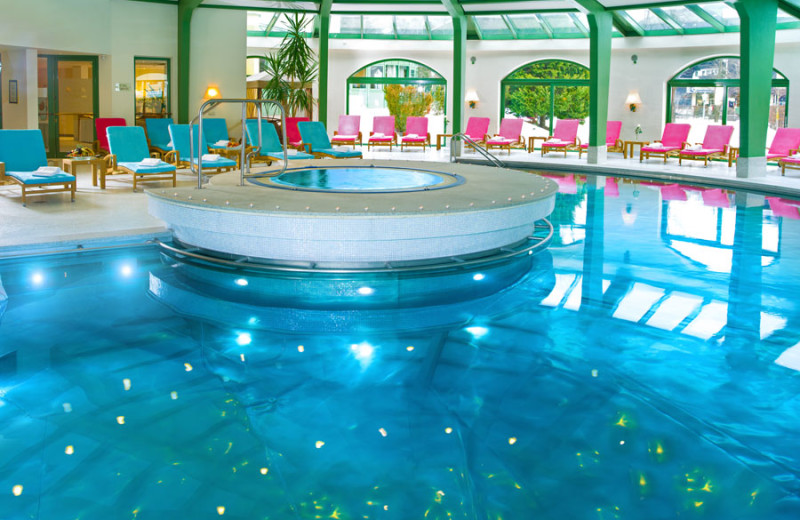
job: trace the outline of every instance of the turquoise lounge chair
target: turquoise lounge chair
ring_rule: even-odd
[[[361,158],[363,154],[359,151],[351,150],[346,151],[333,149],[324,126],[321,122],[304,122],[300,121],[298,126],[305,149],[315,157],[329,157],[342,159],[345,158]]]
[[[173,124],[172,118],[149,118],[145,120],[147,138],[150,150],[157,152],[163,156],[167,154],[172,149],[170,145],[171,138],[168,129],[169,125]]]
[[[203,137],[212,149],[222,147],[215,144],[221,141],[230,141],[226,120],[223,118],[203,118]]]
[[[258,152],[253,158],[258,161],[273,162],[283,161],[283,150],[275,126],[269,121],[262,119],[262,145]],[[258,147],[258,120],[246,120],[246,127],[248,144],[253,147]],[[307,160],[314,159],[313,155],[289,148],[288,160]]]
[[[161,160],[152,165],[142,164],[143,160],[151,159],[143,127],[134,126],[130,127],[107,127],[107,135],[113,163],[123,171],[133,175],[133,190],[136,191],[137,182],[163,180],[172,180],[172,185],[176,187],[176,167]]]
[[[27,205],[27,195],[34,195],[61,192],[70,192],[72,202],[75,198],[76,184],[76,177],[62,171],[60,167],[53,171],[38,170],[42,168],[49,168],[41,130],[33,130],[0,130],[0,182],[7,178],[21,186],[23,207]]]
[[[184,166],[189,167],[190,165],[189,159],[191,150],[191,144],[190,125],[186,124],[171,124],[168,128],[169,135],[171,139],[172,146],[172,150],[165,155],[164,159],[178,167]],[[193,156],[191,162],[194,166],[198,165],[200,156],[206,156],[202,161],[202,173],[219,173],[225,171],[230,171],[236,167],[236,162],[230,159],[222,157],[217,154],[210,154],[205,139],[202,147],[202,151],[198,149],[197,142],[199,126],[194,124],[194,145]],[[209,155],[215,155],[214,159],[207,157]]]

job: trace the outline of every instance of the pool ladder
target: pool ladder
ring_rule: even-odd
[[[457,140],[462,140],[471,146],[486,159],[496,167],[504,168],[505,164],[499,159],[475,141],[469,136],[464,133],[458,133],[451,136],[450,149],[450,161],[451,163],[456,161],[455,149]]]
[[[204,114],[219,104],[228,103],[239,103],[242,108],[242,115],[241,122],[242,134],[240,160],[240,186],[244,186],[245,178],[255,176],[250,173],[250,161],[252,157],[258,154],[263,144],[262,127],[262,109],[264,104],[277,106],[280,111],[283,155],[283,164],[277,175],[283,173],[288,167],[288,160],[285,110],[279,101],[268,99],[210,99],[202,104],[197,115],[190,123],[190,157],[194,157],[195,144],[194,133],[194,127],[197,121],[198,128],[197,145],[197,150],[203,150],[203,127],[202,123]],[[258,143],[248,153],[247,148],[247,132],[246,128],[247,114],[246,106],[253,103],[257,108],[258,132]],[[192,173],[198,173],[198,189],[202,189],[202,154],[198,154],[197,170],[195,170],[193,161],[189,160]]]

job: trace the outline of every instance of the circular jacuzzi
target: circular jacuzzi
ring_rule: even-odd
[[[282,174],[248,178],[242,186],[240,172],[215,175],[205,187],[147,190],[150,214],[166,222],[177,242],[190,249],[222,258],[236,257],[242,261],[326,269],[356,269],[393,268],[435,263],[474,261],[526,243],[534,233],[535,222],[548,216],[555,205],[556,182],[527,172],[480,165],[396,161],[310,160]]]
[[[393,193],[447,188],[460,185],[465,180],[458,174],[402,168],[381,168],[349,167],[343,168],[330,167],[289,170],[275,177],[261,179],[255,178],[247,179],[250,183],[263,186],[304,191],[319,191],[345,193]]]

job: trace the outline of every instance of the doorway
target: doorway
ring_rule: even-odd
[[[78,145],[94,147],[95,135],[94,121],[98,113],[98,79],[97,74],[98,60],[97,56],[69,56],[39,55],[38,60],[38,119],[48,157],[64,157]]]

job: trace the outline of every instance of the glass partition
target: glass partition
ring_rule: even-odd
[[[170,81],[170,58],[151,58],[135,57],[134,61],[135,77],[135,125],[145,126],[145,120],[149,118],[166,118],[171,116],[169,89]]]

